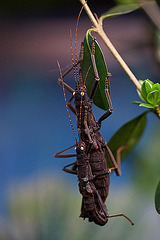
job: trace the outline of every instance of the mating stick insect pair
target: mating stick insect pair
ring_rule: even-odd
[[[106,224],[109,218],[122,216],[129,220],[132,225],[134,224],[127,216],[122,213],[118,214],[109,215],[108,211],[105,205],[105,202],[109,193],[110,174],[113,169],[118,177],[121,175],[120,160],[120,155],[124,147],[121,147],[117,152],[117,163],[114,157],[103,137],[99,131],[101,127],[101,123],[112,114],[113,110],[110,94],[108,89],[109,83],[109,74],[107,77],[105,90],[109,105],[109,109],[96,121],[95,117],[92,111],[93,98],[100,80],[95,59],[95,38],[92,39],[92,49],[91,56],[95,77],[88,100],[86,90],[85,81],[82,77],[81,69],[79,70],[78,81],[76,81],[76,86],[75,90],[63,81],[63,79],[73,68],[76,74],[77,72],[77,66],[83,59],[83,43],[81,49],[81,55],[80,60],[74,63],[72,54],[73,66],[59,78],[58,83],[62,86],[67,110],[74,135],[76,140],[76,144],[55,154],[55,157],[60,158],[76,157],[76,161],[64,167],[63,170],[68,173],[76,174],[79,182],[79,190],[82,196],[82,204],[80,217],[84,218],[88,218],[88,220],[102,226]],[[79,138],[79,142],[77,139],[73,127],[69,113],[69,109],[77,116],[77,126]],[[108,168],[107,162],[105,156],[104,151],[105,149],[112,166],[112,168]],[[65,154],[64,152],[74,147],[76,150],[76,154]],[[72,94],[68,104],[66,99],[65,90]],[[71,103],[74,98],[74,105]],[[88,70],[89,73],[90,68]]]

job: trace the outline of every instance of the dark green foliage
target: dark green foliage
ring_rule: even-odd
[[[122,146],[127,146],[127,148],[126,149],[122,151],[121,158],[122,159],[124,159],[132,150],[135,146],[142,135],[144,131],[146,124],[146,115],[147,111],[139,116],[131,120],[122,126],[113,136],[108,143],[108,145],[110,148],[115,158],[116,158],[116,153],[118,149]],[[108,158],[107,153],[106,154],[106,158]],[[108,159],[107,162],[109,162]]]
[[[94,95],[93,100],[94,104],[103,109],[106,110],[109,108],[108,100],[106,94],[105,90],[106,78],[108,74],[107,66],[106,65],[103,54],[97,42],[95,42],[95,59],[98,72],[100,79],[98,86]],[[92,43],[93,37],[90,33],[90,31],[87,31],[87,32],[84,39],[84,50],[83,59],[80,65],[81,65],[83,81],[84,81],[87,88],[87,93],[89,97],[94,81],[95,81],[95,77],[92,60],[91,58],[92,50]]]
[[[160,180],[159,183],[158,183],[155,195],[155,206],[158,213],[160,214]]]

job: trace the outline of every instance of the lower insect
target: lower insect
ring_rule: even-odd
[[[108,218],[116,217],[121,216],[125,217],[133,226],[134,224],[127,216],[122,213],[119,214],[109,215],[108,211],[104,203],[108,194],[109,190],[109,181],[110,183],[109,176],[111,170],[106,169],[104,173],[100,173],[95,175],[93,175],[92,168],[91,168],[89,155],[86,154],[86,147],[84,142],[77,142],[76,144],[55,154],[55,157],[62,158],[75,157],[76,155],[76,162],[70,164],[64,167],[63,170],[68,173],[75,174],[77,175],[77,178],[79,182],[79,192],[81,193],[82,197],[81,213],[80,216],[84,219],[88,218],[89,221],[101,226],[105,225],[108,221]],[[66,151],[74,146],[76,150],[76,154],[62,154]],[[68,168],[72,166],[71,170]],[[108,176],[105,179],[104,176]],[[97,188],[95,187],[98,186]],[[107,194],[106,193],[107,190]]]

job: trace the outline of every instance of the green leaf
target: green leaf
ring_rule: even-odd
[[[142,107],[140,106],[145,107],[151,109],[153,108],[153,105],[145,103],[142,103],[138,106]]]
[[[151,108],[155,109],[160,103],[160,84],[158,83],[154,84],[153,82],[148,79],[144,81],[141,80],[139,81],[141,85],[141,92],[137,90],[139,96],[144,102],[148,102],[146,103],[142,103],[138,101],[134,101],[132,102],[140,105],[138,106],[141,106],[146,107],[151,109]]]
[[[151,84],[152,87],[154,84],[151,80],[147,79],[144,81],[147,82]]]
[[[122,151],[121,156],[121,160],[125,158],[133,149],[142,135],[144,131],[146,124],[146,115],[148,112],[148,111],[131,120],[122,126],[113,136],[108,143],[108,145],[112,152],[116,160],[116,153],[119,148],[123,146],[129,146],[124,150]],[[107,152],[105,150],[105,154],[107,162],[109,163]],[[109,166],[110,167],[111,167],[110,163]]]
[[[143,96],[141,92],[137,89],[138,96],[142,99],[140,100],[146,101],[146,100]]]
[[[101,16],[100,19],[101,24],[102,22],[105,18],[114,17],[126,14],[136,10],[141,7],[140,6],[138,3],[133,3],[129,4],[120,4],[112,8]]]
[[[108,110],[109,106],[108,100],[106,94],[105,87],[106,89],[106,78],[108,74],[107,66],[106,65],[103,54],[96,40],[95,43],[95,58],[97,69],[99,76],[100,80],[97,87],[96,91],[93,97],[93,100],[94,104],[101,108],[105,110]],[[92,43],[93,37],[90,33],[90,30],[88,30],[85,36],[83,46],[84,46],[83,59],[80,64],[82,72],[83,83],[84,81],[86,86],[88,95],[89,97],[94,82],[95,80],[95,76],[92,59],[91,60],[92,48]],[[109,91],[110,93],[110,88]]]
[[[156,189],[155,198],[155,204],[156,210],[160,215],[160,180],[159,182]]]
[[[132,101],[132,103],[137,104],[140,106],[145,107],[150,109],[153,108],[153,105],[145,103],[143,103],[139,101]]]
[[[144,107],[149,108],[149,109],[153,108],[153,105],[145,103],[139,102],[141,101],[132,101],[132,103],[137,104],[141,107],[141,106]]]
[[[137,89],[136,89],[138,94],[141,99],[141,100],[146,101],[146,100],[143,96],[141,92]],[[144,81],[143,80],[139,80],[139,82],[141,85],[141,87]]]
[[[155,83],[152,88],[152,90],[158,90],[159,94],[160,92],[160,84],[159,83]]]
[[[132,101],[132,103],[140,105],[141,104],[143,103],[139,101]]]
[[[151,82],[151,81],[147,79],[147,80],[144,81],[141,87],[141,91],[144,98],[147,99],[147,95],[152,91],[153,82]]]
[[[147,101],[155,107],[157,104],[158,106],[158,104],[160,97],[160,92],[159,94],[158,90],[155,90],[151,92],[147,95]]]

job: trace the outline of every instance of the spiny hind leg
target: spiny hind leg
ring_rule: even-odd
[[[105,148],[107,152],[107,154],[112,166],[113,167],[108,170],[111,170],[109,171],[114,170],[117,176],[121,176],[121,152],[127,148],[129,147],[126,145],[119,147],[116,152],[116,156],[117,162],[116,161],[113,155],[113,154],[107,144],[106,142],[105,144]]]
[[[97,39],[93,38],[92,43],[92,53],[91,55],[93,66],[95,77],[94,83],[93,83],[89,98],[92,99],[93,99],[95,93],[99,82],[100,80],[96,64],[95,57],[95,40]],[[109,87],[109,76],[110,76],[112,75],[108,73],[108,76],[106,78],[106,87],[105,85],[106,96],[108,100],[109,106],[109,108],[106,113],[105,113],[100,117],[98,121],[100,125],[101,123],[101,122],[111,115],[113,111],[113,108],[111,99],[110,94],[108,89]]]

